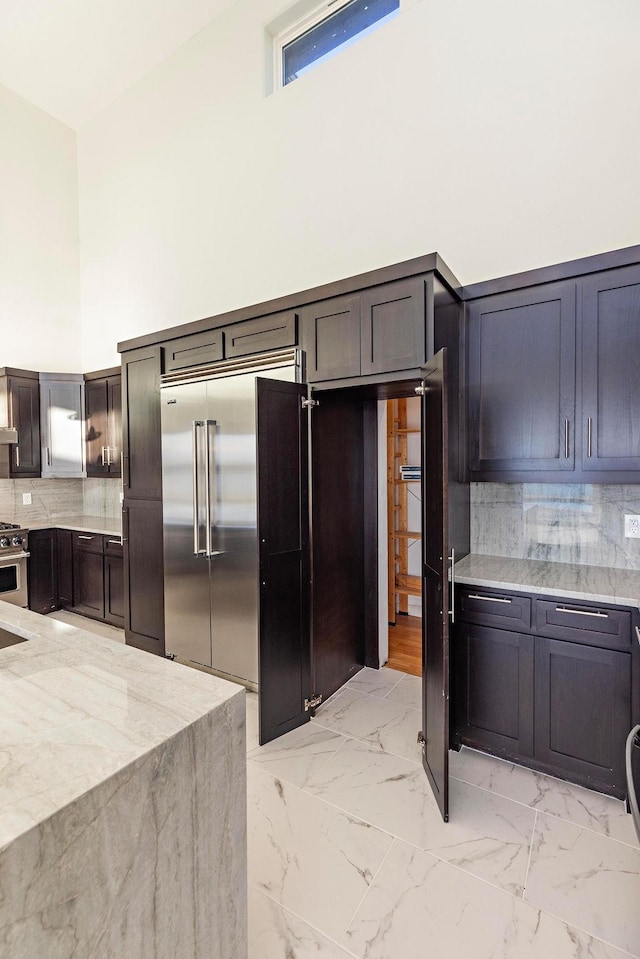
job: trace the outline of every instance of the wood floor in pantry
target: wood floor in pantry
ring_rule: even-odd
[[[410,615],[398,614],[395,625],[389,625],[389,654],[388,667],[414,676],[422,676],[422,621],[420,617]]]

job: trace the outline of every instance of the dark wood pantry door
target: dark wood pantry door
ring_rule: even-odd
[[[259,741],[264,744],[308,721],[310,713],[305,710],[305,700],[310,694],[308,470],[308,413],[301,405],[307,388],[301,384],[257,378],[257,443],[259,576],[260,586],[259,617]]]
[[[422,545],[423,658],[422,689],[423,732],[422,756],[423,766],[444,820],[448,820],[449,676],[448,481],[446,361],[446,348],[442,350],[422,368],[422,492],[423,514]]]

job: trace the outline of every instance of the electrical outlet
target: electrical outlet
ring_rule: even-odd
[[[31,505],[32,503],[32,494],[27,492],[26,492],[22,494],[22,499],[23,505]]]
[[[625,514],[624,521],[625,519],[624,535],[628,538],[640,538],[640,515],[629,514]]]

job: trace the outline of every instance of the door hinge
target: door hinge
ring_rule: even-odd
[[[165,658],[170,659],[168,660],[175,661],[176,659],[176,653],[172,653],[168,652],[170,653],[165,653]]]
[[[319,401],[312,398],[308,398],[302,397],[301,404],[303,409],[312,408],[319,406]]]
[[[425,389],[424,385],[421,385],[414,388],[414,392],[418,395],[420,396],[424,395],[425,391]]]
[[[322,694],[316,694],[309,699],[305,699],[304,706],[305,712],[308,711],[313,710],[319,706],[322,702],[323,697]]]
[[[426,745],[426,740],[423,734],[423,730],[420,730],[417,735],[417,743],[420,745]]]

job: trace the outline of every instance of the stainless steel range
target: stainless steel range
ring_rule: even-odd
[[[0,600],[22,607],[28,607],[28,579],[27,560],[29,555],[28,550],[28,530],[16,524],[0,523]]]

